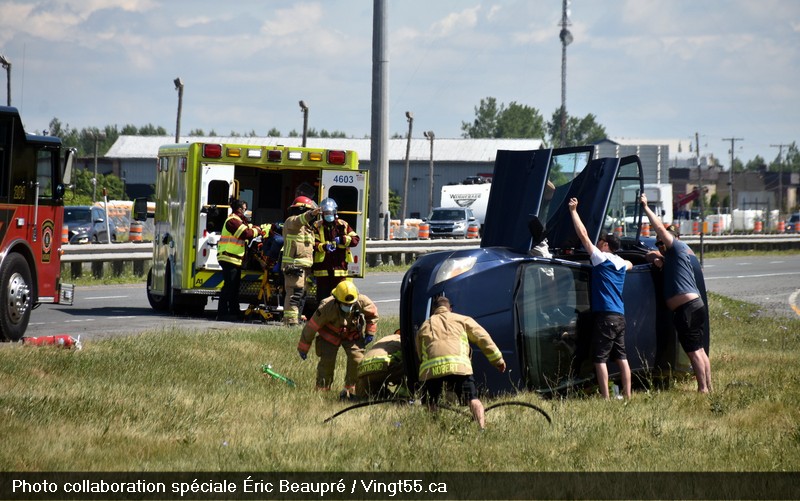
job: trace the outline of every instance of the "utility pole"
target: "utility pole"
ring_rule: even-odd
[[[782,167],[783,163],[782,154],[782,148],[791,146],[787,144],[778,144],[776,145],[770,145],[770,147],[775,147],[779,148],[778,164],[779,170],[779,196],[778,205],[779,211],[778,220],[781,220],[781,214],[784,212],[783,207],[783,198],[782,171],[783,171]]]
[[[4,55],[0,54],[0,64],[6,69],[7,89],[7,106],[11,107],[11,70],[12,64]]]
[[[571,0],[562,0],[562,12],[561,29],[559,37],[562,43],[562,66],[561,71],[562,75],[561,88],[562,99],[561,100],[561,120],[560,147],[566,147],[566,126],[567,122],[566,93],[566,54],[567,46],[574,41],[573,36],[567,27],[571,24],[569,20],[570,10],[568,8]]]
[[[407,110],[406,115],[408,123],[408,130],[404,178],[404,185],[402,207],[400,217],[404,227],[406,217],[408,194],[408,188],[410,164],[410,150],[412,134],[413,120],[413,113]]]
[[[383,240],[388,237],[389,227],[389,164],[388,115],[389,73],[387,14],[387,0],[373,0],[372,69],[371,132],[370,179],[369,238]],[[381,264],[379,253],[375,265]]]
[[[701,226],[700,233],[700,265],[703,266],[704,262],[704,243],[705,223],[704,200],[704,188],[702,178],[702,168],[699,143],[699,133],[695,132],[695,140],[696,144],[695,149],[697,158],[698,176],[699,204],[700,216],[701,220],[700,225]]]
[[[735,142],[745,140],[742,138],[738,138],[733,137],[729,138],[722,138],[723,141],[731,141],[730,151],[729,186],[730,208],[732,221],[733,223],[733,211],[735,207],[735,197],[734,178],[733,174],[734,168]],[[731,235],[733,232],[733,224],[731,224]]]

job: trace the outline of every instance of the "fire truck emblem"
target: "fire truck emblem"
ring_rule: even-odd
[[[42,225],[42,255],[41,259],[43,263],[50,262],[54,235],[54,224],[52,220],[45,220]]]

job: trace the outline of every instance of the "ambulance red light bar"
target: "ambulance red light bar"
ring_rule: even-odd
[[[346,160],[346,152],[342,150],[327,150],[327,163],[335,165],[344,165]]]
[[[221,158],[223,149],[221,144],[203,144],[202,151],[202,156],[206,158]]]
[[[267,160],[273,162],[280,162],[282,158],[282,151],[280,150],[268,150],[267,155]]]

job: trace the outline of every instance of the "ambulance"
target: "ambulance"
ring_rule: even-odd
[[[258,225],[282,223],[286,216],[286,210],[297,196],[306,196],[318,202],[329,196],[338,203],[338,216],[347,221],[359,235],[365,235],[367,221],[368,171],[358,169],[358,157],[356,151],[277,146],[194,142],[165,145],[159,148],[155,192],[153,263],[147,277],[147,294],[150,305],[155,310],[202,316],[209,299],[217,299],[222,286],[221,268],[217,260],[218,246],[224,224],[230,213],[231,200],[243,199],[252,213],[251,222]],[[258,293],[264,290],[264,270],[256,266],[244,266],[239,297],[241,303],[257,304],[261,299]],[[365,269],[365,237],[359,246],[352,248],[353,262],[348,264],[348,276],[363,277]],[[146,218],[146,200],[138,199],[134,211],[138,220]],[[279,309],[283,298],[273,298],[275,307]]]

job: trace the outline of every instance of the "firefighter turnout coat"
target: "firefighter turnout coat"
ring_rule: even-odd
[[[348,359],[345,380],[345,389],[354,389],[357,378],[357,368],[363,357],[365,345],[364,335],[374,336],[377,331],[378,312],[375,304],[365,295],[360,293],[350,313],[342,312],[339,304],[332,295],[322,301],[310,320],[304,325],[298,345],[298,350],[304,353],[308,352],[316,336],[315,349],[320,358],[317,369],[317,387],[321,389],[329,389],[333,379],[337,354],[340,346],[346,351]]]
[[[332,224],[319,220],[314,223],[314,256],[313,273],[315,277],[330,277],[339,276],[344,277],[348,275],[347,266],[353,259],[350,248],[359,245],[360,237],[345,220],[336,218]],[[336,241],[337,236],[341,239],[333,252],[326,252],[324,248],[327,243]]]
[[[451,375],[473,375],[470,343],[477,345],[493,365],[498,365],[503,359],[502,354],[495,344],[486,330],[470,317],[452,312],[445,306],[435,308],[433,315],[421,325],[416,338],[416,350],[420,359],[419,380],[424,381]]]
[[[375,395],[379,395],[387,385],[401,385],[405,374],[402,360],[401,341],[400,333],[383,336],[371,346],[358,366],[358,372],[357,395],[363,397]]]

